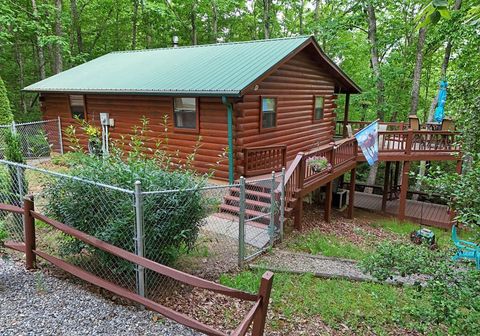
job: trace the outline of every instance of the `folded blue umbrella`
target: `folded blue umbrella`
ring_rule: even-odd
[[[437,107],[436,107],[434,115],[434,120],[440,124],[443,120],[445,115],[444,111],[444,107],[446,102],[447,94],[447,90],[448,84],[447,82],[442,80],[440,83],[440,87],[438,97]]]

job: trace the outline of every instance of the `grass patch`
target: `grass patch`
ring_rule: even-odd
[[[363,282],[351,282],[344,280],[329,280],[316,278],[309,274],[301,276],[277,273],[274,277],[271,308],[274,313],[273,319],[269,320],[270,326],[273,330],[285,327],[285,323],[295,323],[292,319],[306,319],[320,316],[323,322],[333,328],[339,327],[342,323],[353,329],[362,329],[367,325],[378,333],[383,335],[388,327],[397,324],[399,317],[398,310],[411,300],[411,293],[414,289],[395,287],[383,284]],[[236,275],[222,275],[220,280],[222,284],[254,293],[257,292],[263,270],[254,270],[252,271],[245,271]]]
[[[343,240],[342,238],[336,236],[323,233],[319,230],[315,229],[307,233],[297,235],[287,242],[287,247],[292,250],[316,255],[319,254],[330,257],[336,257],[359,260],[367,256],[371,251],[369,248],[360,246]]]

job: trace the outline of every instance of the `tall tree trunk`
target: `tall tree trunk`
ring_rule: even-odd
[[[366,8],[368,20],[368,37],[370,45],[371,66],[375,77],[377,91],[377,118],[384,121],[385,113],[384,109],[385,101],[385,88],[381,72],[379,58],[377,36],[377,23],[374,5],[370,1]],[[369,175],[367,179],[367,184],[371,185],[375,185],[378,169],[378,162],[370,167]],[[366,188],[364,192],[373,193],[373,188]]]
[[[20,46],[18,42],[20,37],[16,36],[14,38],[14,50],[15,58],[18,68],[18,83],[21,90],[25,87],[24,83],[25,83],[24,57],[21,51]],[[27,106],[24,92],[20,90],[20,104],[21,110],[25,115],[27,112]],[[12,27],[10,25],[9,30],[12,35],[15,35]]]
[[[40,38],[38,34],[39,33],[35,33],[35,48],[37,52],[38,63],[38,67],[40,79],[46,79],[45,62],[44,49],[40,42]],[[31,0],[33,16],[34,16],[36,22],[38,23],[38,12],[36,2],[36,0]]]
[[[195,0],[192,2],[192,6],[190,14],[191,28],[191,41],[192,45],[197,45],[198,41],[197,40],[197,32],[196,17],[197,1]]]
[[[216,0],[212,0],[212,41],[213,43],[217,43],[218,41],[218,9]]]
[[[377,90],[377,118],[384,121],[385,89],[384,82],[381,73],[379,58],[377,36],[377,29],[375,9],[370,1],[367,6],[368,26],[368,37],[370,45],[371,63],[372,68],[375,78]]]
[[[72,20],[73,29],[75,30],[76,39],[78,54],[82,54],[84,50],[82,33],[79,12],[78,14],[77,0],[70,0],[70,5]]]
[[[132,50],[135,50],[136,49],[137,39],[137,32],[138,16],[139,0],[133,0],[133,5],[132,24],[132,42],[131,46]]]
[[[264,38],[269,40],[271,31],[269,30],[271,29],[270,24],[270,9],[272,1],[273,0],[263,0],[263,13],[264,33]]]
[[[418,110],[420,87],[424,52],[423,52],[426,36],[426,28],[424,27],[419,30],[417,46],[416,55],[416,61],[413,76],[412,88],[411,97],[411,104],[410,115],[416,115]]]
[[[315,0],[314,15],[314,34],[315,36],[318,35],[319,32],[318,27],[319,16],[320,8],[320,0]]]
[[[304,0],[301,0],[300,2],[299,19],[299,34],[302,35],[303,35],[304,31],[303,19],[304,11]]]
[[[53,68],[55,74],[60,73],[63,69],[63,63],[62,48],[61,39],[63,38],[62,19],[62,0],[55,0],[56,13],[55,14],[55,34],[59,40],[55,44],[53,49],[54,55],[54,70]]]

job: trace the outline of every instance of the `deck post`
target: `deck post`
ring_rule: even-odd
[[[324,209],[324,219],[326,222],[330,222],[331,218],[332,199],[333,185],[333,181],[331,181],[326,184],[326,195]]]
[[[391,190],[394,190],[395,192],[396,193],[398,189],[399,180],[400,168],[400,161],[396,161],[395,163],[394,176],[392,183],[392,187]],[[392,195],[390,195],[390,200],[393,200]]]
[[[390,184],[390,173],[391,163],[390,161],[386,161],[384,179],[383,191],[382,204],[381,208],[382,212],[386,212],[386,206],[388,197],[388,193],[390,192],[389,188]]]
[[[407,195],[409,182],[409,173],[411,161],[405,161],[403,165],[402,174],[402,179],[400,197],[399,209],[399,213],[398,216],[400,220],[405,220],[406,202]]]
[[[25,253],[26,263],[26,269],[28,270],[36,268],[36,256],[34,252],[36,248],[35,237],[35,221],[31,213],[34,209],[33,196],[29,196],[24,197],[24,202],[23,206],[24,212],[23,216],[24,232]]]
[[[348,133],[347,128],[349,116],[350,95],[348,92],[345,96],[345,104],[344,113],[343,128],[342,133],[343,131],[343,136],[344,138],[348,137]]]
[[[355,192],[356,176],[356,168],[352,168],[350,173],[350,177],[349,194],[349,203],[347,216],[349,219],[353,219],[354,205]]]

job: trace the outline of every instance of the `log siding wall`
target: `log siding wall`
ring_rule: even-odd
[[[220,159],[228,146],[227,137],[227,116],[226,107],[222,103],[220,98],[199,98],[199,104],[200,132],[194,133],[173,128],[173,97],[149,96],[103,95],[85,95],[87,120],[99,127],[99,113],[108,112],[115,122],[114,127],[109,128],[111,141],[121,140],[122,135],[127,137],[133,134],[133,126],[141,126],[141,120],[144,115],[149,121],[146,144],[153,149],[157,148],[157,143],[165,144],[168,139],[168,146],[162,145],[163,149],[174,155],[178,155],[183,160],[192,153],[197,143],[199,136],[201,136],[200,147],[197,152],[193,166],[201,173],[207,173],[214,169],[216,178],[224,180],[228,179],[228,158]],[[65,130],[68,125],[78,125],[71,116],[68,98],[68,94],[43,94],[44,100],[42,109],[44,120],[61,116],[65,151],[70,149],[71,144],[65,136]],[[76,127],[77,131],[77,136],[81,141],[82,145],[86,148],[87,140],[80,127]],[[165,132],[164,119],[165,114],[167,117],[167,130]]]
[[[258,84],[258,89],[252,89],[245,94],[242,101],[236,104],[236,173],[240,176],[243,172],[243,148],[259,146],[279,145],[283,144],[287,145],[287,161],[292,160],[298,152],[307,150],[320,145],[326,144],[333,140],[335,121],[336,95],[334,94],[335,84],[333,80],[312,57],[309,51],[305,49],[281,66],[274,72]],[[260,131],[261,102],[261,97],[275,97],[277,101],[277,127]],[[324,96],[324,119],[313,121],[314,96]]]

